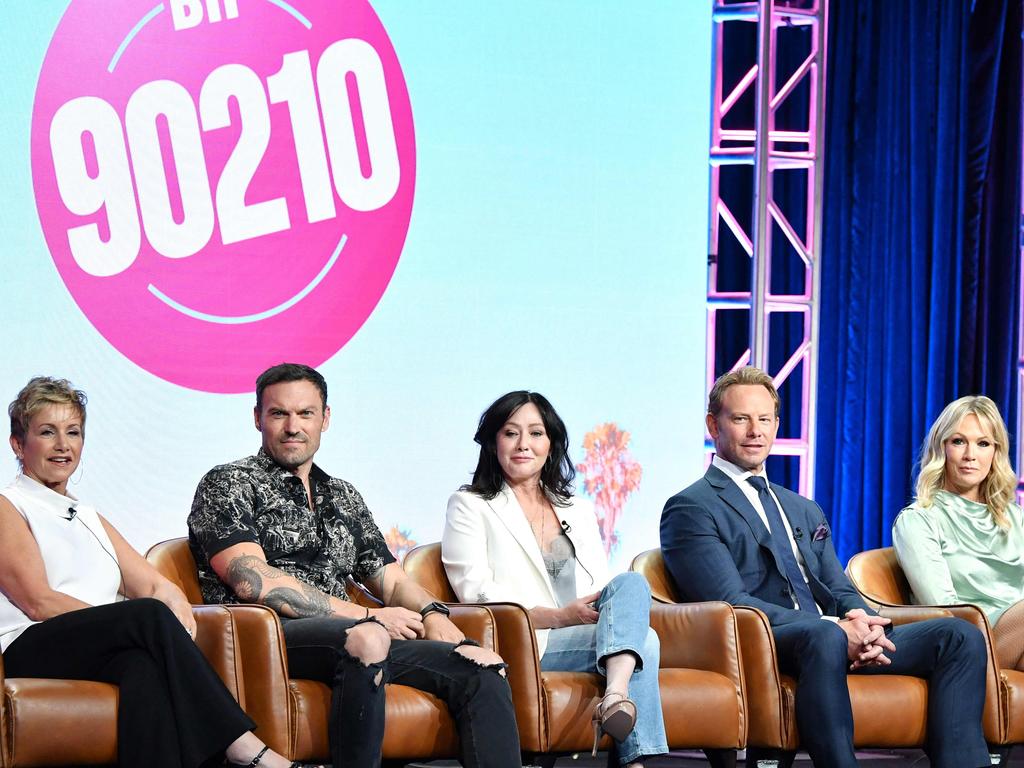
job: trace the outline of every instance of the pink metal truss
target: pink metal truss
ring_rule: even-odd
[[[824,127],[824,89],[828,0],[759,0],[752,2],[713,1],[713,81],[710,152],[709,266],[707,296],[707,387],[711,387],[716,372],[749,364],[769,369],[770,318],[777,313],[797,313],[802,319],[803,337],[771,374],[785,402],[791,387],[801,387],[800,434],[776,439],[774,453],[799,457],[799,492],[812,497],[817,375],[819,270]],[[727,23],[757,24],[756,61],[736,83],[723,83]],[[718,311],[750,309],[749,335],[746,351],[735,361],[716,361],[716,320]],[[753,183],[750,198],[753,214],[749,231],[720,196],[720,168],[731,165],[753,165]],[[804,268],[803,290],[796,294],[772,294],[772,231],[782,234],[782,240],[802,261]],[[750,257],[751,291],[719,291],[719,242],[722,237],[733,237]],[[775,175],[788,172],[806,173],[807,194],[800,211],[784,211],[773,195]],[[776,112],[805,81],[808,87],[804,129],[776,129]],[[798,55],[808,53],[792,72],[778,72],[780,38],[778,31],[785,26],[806,28]],[[754,91],[754,125],[726,128],[726,118],[745,94]],[[806,222],[799,230],[792,221]],[[706,451],[714,450],[707,437]]]

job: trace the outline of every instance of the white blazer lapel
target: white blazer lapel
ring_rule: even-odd
[[[537,576],[545,586],[553,606],[558,604],[538,543],[522,509],[512,490],[506,485],[492,500],[488,502],[495,514],[518,544],[534,569]]]

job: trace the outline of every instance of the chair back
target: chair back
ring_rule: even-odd
[[[194,605],[200,605],[204,602],[198,580],[196,565],[186,537],[167,540],[153,545],[146,554],[146,560],[160,573],[181,588],[189,602]]]
[[[650,586],[653,598],[657,601],[663,603],[672,603],[681,602],[674,581],[668,572],[660,549],[653,549],[641,553],[634,558],[629,569],[644,576]]]
[[[441,558],[441,546],[438,542],[418,546],[407,553],[403,562],[406,573],[416,582],[443,602],[459,602],[448,580]]]
[[[893,605],[910,605],[912,601],[909,584],[900,566],[893,546],[879,549],[869,550],[854,555],[848,562],[846,573],[857,590],[866,598],[875,602]]]

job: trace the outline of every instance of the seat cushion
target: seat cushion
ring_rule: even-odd
[[[924,743],[927,714],[928,685],[926,681],[917,677],[894,675],[849,675],[847,679],[854,720],[854,743],[855,747],[917,748]],[[782,709],[786,719],[783,725],[783,747],[794,750],[800,739],[794,721],[795,709],[796,680],[789,675],[780,675]],[[779,746],[775,744],[763,744],[758,746]]]
[[[739,692],[728,678],[717,673],[688,669],[660,669],[659,676],[667,740],[670,748],[740,748],[743,744]],[[591,748],[593,737],[591,717],[598,700],[604,693],[604,678],[597,674],[570,672],[543,672],[541,676],[552,751],[583,751]],[[610,746],[610,739],[605,735],[601,742],[605,750]]]
[[[387,685],[385,689],[386,705],[383,757],[387,759],[404,759],[450,757],[458,754],[459,743],[456,729],[447,707],[440,699],[428,693],[403,685]],[[292,721],[297,729],[292,759],[305,761],[329,760],[330,756],[327,727],[329,719],[331,691],[328,686],[316,681],[292,679],[289,683],[294,710]]]
[[[928,684],[925,680],[917,677],[894,675],[851,675],[847,677],[854,719],[854,744],[858,747],[881,747],[904,748],[920,747],[924,743],[927,721]]]
[[[717,673],[700,670],[663,668],[659,673],[659,683],[668,744],[670,748],[742,748],[745,738],[741,713],[741,695],[736,685],[725,676]]]
[[[24,678],[9,678],[4,683],[4,701],[6,712],[5,752],[10,758],[9,768],[62,765],[107,765],[117,763],[117,737],[116,733],[118,690],[114,685],[85,681]]]

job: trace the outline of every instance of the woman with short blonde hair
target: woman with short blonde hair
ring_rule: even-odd
[[[256,724],[243,712],[195,644],[198,623],[182,590],[158,573],[95,508],[70,494],[66,485],[80,463],[84,446],[87,397],[64,379],[36,376],[21,390],[8,409],[11,426],[10,444],[21,470],[13,482],[0,490],[0,631],[0,651],[7,676],[55,679],[80,679],[116,684],[119,689],[117,760],[122,768],[197,768],[225,758],[230,765],[266,768],[298,768],[298,764],[269,749],[252,731]]]

